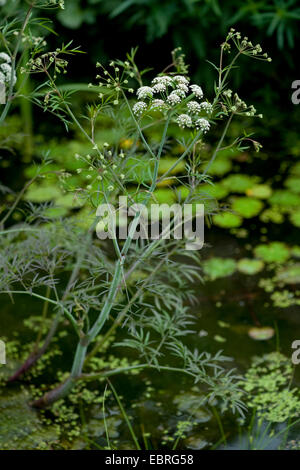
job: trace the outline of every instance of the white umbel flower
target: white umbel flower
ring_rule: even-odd
[[[152,98],[153,94],[153,89],[151,87],[145,86],[141,86],[143,87],[138,88],[137,93],[138,99]]]
[[[213,107],[211,103],[206,102],[202,102],[200,105],[200,109],[208,114],[211,114],[213,109]]]
[[[186,94],[184,90],[180,89],[175,89],[172,93],[176,94],[181,98],[185,98],[186,96]]]
[[[203,92],[201,87],[195,84],[191,85],[190,84],[190,88],[197,98],[202,99],[203,97]]]
[[[180,114],[177,118],[177,120],[176,120],[179,126],[179,127],[183,128],[187,127],[191,127],[192,125],[192,120],[190,116],[186,114]]]
[[[152,84],[156,85],[157,84],[162,84],[166,86],[171,86],[173,85],[173,81],[171,77],[166,75],[164,76],[160,76],[156,77],[152,80]]]
[[[173,77],[174,82],[178,84],[181,84],[188,85],[189,82],[187,78],[183,76],[179,75],[177,75]]]
[[[160,82],[156,84],[153,87],[154,92],[157,93],[165,92],[166,90],[166,85],[164,83]]]
[[[11,77],[12,71],[11,65],[5,62],[0,65],[0,70],[4,76],[5,77],[4,82],[8,83],[8,85],[11,81]],[[14,72],[12,80],[12,84],[15,85],[17,78],[16,79],[16,75]]]
[[[139,101],[133,107],[133,113],[138,116],[142,115],[147,109],[147,104],[145,102]]]
[[[151,109],[156,110],[162,111],[166,108],[166,104],[163,100],[159,99],[154,99],[151,105]]]
[[[187,103],[187,108],[190,113],[194,114],[198,114],[201,110],[200,104],[198,102],[194,101],[191,101]]]
[[[171,92],[167,99],[168,104],[171,104],[169,105],[174,106],[180,103],[181,101],[181,97],[174,91],[172,92]]]
[[[178,83],[176,86],[177,89],[185,93],[186,94],[187,94],[189,90],[187,85],[183,83]]]
[[[199,130],[203,131],[203,133],[206,133],[210,128],[210,123],[204,118],[199,118],[195,123],[196,128]]]
[[[0,55],[0,60],[3,60],[4,62],[11,63],[11,58],[7,53],[3,52],[1,52]]]

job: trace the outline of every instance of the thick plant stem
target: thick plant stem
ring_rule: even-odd
[[[117,263],[115,272],[110,291],[98,318],[87,335],[80,339],[76,351],[70,375],[65,382],[61,384],[56,388],[47,393],[38,400],[31,404],[33,407],[42,408],[50,406],[53,403],[66,395],[72,388],[81,374],[87,351],[87,349],[91,341],[97,336],[103,325],[106,321],[111,311],[121,278],[122,268],[122,263],[119,259]]]
[[[36,408],[45,408],[49,406],[59,399],[67,395],[68,393],[73,387],[77,380],[80,376],[82,372],[82,369],[86,354],[87,349],[89,342],[89,338],[85,336],[86,337],[81,338],[80,342],[78,343],[76,352],[71,372],[68,378],[64,382],[54,389],[50,391],[34,402],[31,405]]]

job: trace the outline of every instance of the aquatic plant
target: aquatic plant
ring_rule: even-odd
[[[220,352],[213,354],[188,348],[184,338],[191,332],[192,318],[185,303],[195,298],[189,283],[195,279],[201,279],[197,252],[186,250],[186,240],[160,236],[156,239],[136,240],[135,233],[139,227],[143,209],[170,190],[157,186],[177,173],[173,171],[185,161],[187,173],[182,182],[186,192],[183,203],[203,203],[203,197],[198,190],[202,183],[207,183],[210,170],[216,161],[231,123],[237,117],[261,117],[252,105],[248,106],[237,94],[228,88],[228,81],[238,59],[242,55],[261,60],[271,61],[263,50],[232,28],[221,45],[219,65],[215,66],[217,79],[212,100],[204,102],[201,85],[190,83],[183,57],[173,54],[171,65],[151,80],[151,86],[144,85],[145,71],[139,71],[135,60],[136,50],[131,51],[125,61],[114,60],[107,67],[98,61],[97,85],[88,87],[97,91],[98,99],[94,104],[88,105],[86,115],[74,113],[71,98],[76,89],[60,87],[60,74],[67,72],[68,58],[81,51],[70,43],[52,51],[41,50],[40,43],[30,49],[30,57],[19,73],[43,78],[28,98],[40,108],[59,118],[67,130],[72,126],[80,132],[88,147],[87,153],[74,155],[74,160],[81,165],[67,172],[63,169],[51,171],[49,154],[1,220],[1,294],[30,296],[42,301],[42,314],[45,319],[49,308],[53,307],[54,318],[43,341],[39,333],[33,353],[9,380],[15,380],[30,368],[45,352],[63,321],[70,325],[77,342],[71,370],[56,386],[32,403],[37,407],[46,407],[71,394],[78,382],[151,369],[186,374],[193,382],[205,385],[207,402],[219,398],[225,407],[242,414],[244,407],[240,396],[236,374],[223,365],[229,359]],[[68,196],[72,194],[84,208],[79,217],[63,218],[60,212],[53,218],[55,206],[46,203],[38,206],[31,203],[24,207],[26,215],[21,223],[7,227],[7,223],[29,186],[45,177],[49,173]],[[106,221],[95,213],[99,204],[115,204],[119,195],[127,196],[131,203],[140,202],[132,217],[129,232],[124,240],[118,238],[114,227],[112,240],[97,240],[93,234],[98,226],[107,231]],[[113,346],[134,351],[134,361],[89,369],[92,359],[101,356],[104,342],[120,328],[126,338],[113,342]],[[20,28],[7,26],[2,28],[8,49],[13,48],[11,69],[14,76],[19,45],[32,20],[32,7],[49,7],[54,2],[38,2],[31,5]],[[97,143],[96,130],[103,118],[108,119],[132,145],[126,150],[106,142]],[[221,136],[213,152],[203,166],[202,150],[205,137],[219,121],[223,126]],[[175,134],[181,147],[173,163],[159,176],[160,161]],[[132,192],[132,158],[139,159],[140,154],[149,162],[148,173],[140,175],[138,187]],[[258,151],[260,146],[245,133],[225,147],[241,150],[251,142]],[[0,119],[4,121],[14,98],[12,78],[7,101]],[[146,130],[151,125],[159,138],[148,140]],[[169,233],[177,220],[173,217],[163,233]],[[235,53],[225,66],[226,54],[233,49]],[[166,352],[171,352],[175,363],[166,362]],[[181,261],[178,256],[183,254],[192,263]],[[137,82],[137,101],[132,99]],[[77,175],[84,175],[84,182],[77,179]]]

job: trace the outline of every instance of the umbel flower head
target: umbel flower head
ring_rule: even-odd
[[[13,87],[15,85],[16,81],[16,75],[14,72],[12,77],[11,59],[10,56],[6,53],[1,51],[0,56],[0,83],[4,83],[8,85],[11,83],[11,78],[12,80]]]
[[[203,94],[202,88],[196,84],[190,84],[190,80],[186,76],[180,75],[159,75],[153,79],[150,86],[141,86],[136,93],[138,100],[133,107],[133,113],[140,118],[146,113],[152,111],[156,111],[164,113],[171,113],[173,120],[177,123],[180,128],[187,128],[200,130],[204,133],[208,131],[210,127],[209,121],[203,117],[213,113],[213,105],[206,101],[202,102]]]

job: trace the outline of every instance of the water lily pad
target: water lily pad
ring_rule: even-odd
[[[271,327],[252,327],[248,330],[248,334],[252,339],[261,341],[263,340],[267,340],[273,337],[275,333],[275,330]]]
[[[290,177],[285,180],[284,185],[290,190],[295,193],[300,193],[300,177]]]
[[[63,207],[50,207],[46,209],[45,208],[44,214],[45,216],[50,218],[52,219],[56,219],[62,217],[64,217],[68,212],[67,208]]]
[[[232,228],[239,227],[242,223],[242,219],[239,215],[228,212],[224,212],[213,216],[213,223],[218,226],[224,228]]]
[[[214,280],[220,278],[232,275],[236,269],[236,260],[229,258],[221,258],[215,257],[204,261],[203,265],[203,269],[205,273],[209,278],[210,280]]]
[[[227,173],[231,170],[232,166],[232,163],[230,159],[226,158],[222,158],[218,157],[212,164],[209,169],[208,173],[212,175],[221,176]],[[204,167],[205,169],[205,164]]]
[[[265,210],[260,214],[260,220],[261,220],[266,223],[270,222],[279,224],[284,222],[284,215],[276,208],[272,207]]]
[[[251,218],[259,214],[259,213],[263,207],[263,202],[257,199],[245,197],[241,197],[235,199],[232,204],[232,209],[236,212],[242,216],[246,218]]]
[[[259,177],[254,176],[250,176],[243,174],[235,174],[227,177],[222,181],[222,183],[230,192],[234,192],[243,193],[247,190],[254,186],[253,185],[259,181]]]
[[[267,262],[276,262],[281,263],[287,260],[290,256],[290,251],[288,246],[282,242],[271,242],[268,244],[262,244],[257,246],[254,251],[256,255],[262,259]]]
[[[296,284],[300,283],[300,263],[296,263],[296,264],[286,267],[277,272],[276,279],[286,284]]]
[[[267,199],[271,196],[272,192],[272,191],[271,187],[265,184],[258,184],[246,190],[246,192],[247,196],[254,197],[260,199]]]
[[[213,198],[220,199],[225,198],[228,194],[229,192],[227,188],[221,183],[216,183],[212,185],[210,184],[204,184],[199,187],[197,191],[201,194],[208,195],[212,197]]]
[[[199,423],[203,423],[208,422],[211,418],[211,413],[202,406],[202,401],[204,401],[204,397],[200,394],[189,392],[179,394],[175,397],[173,402],[178,408],[181,412],[188,413],[192,415],[195,421]]]
[[[291,248],[291,252],[292,256],[297,257],[295,258],[300,258],[300,246],[296,246],[298,245],[294,246]]]
[[[282,263],[286,261],[290,256],[290,251],[286,244],[279,242],[272,242],[268,244],[261,244],[257,246],[254,250],[255,256],[262,259],[266,262],[272,263],[270,262]]]
[[[162,188],[154,191],[153,196],[154,194],[154,201],[160,204],[166,203],[167,204],[173,204],[175,201],[175,195],[173,190],[171,189],[166,188]]]
[[[259,272],[263,269],[264,265],[263,261],[261,260],[251,259],[247,258],[243,258],[238,261],[237,265],[237,269],[244,274],[253,275]]]
[[[298,211],[293,211],[289,216],[289,218],[292,224],[297,227],[300,227],[300,210],[296,210]]]
[[[196,450],[200,450],[204,448],[209,444],[205,439],[203,435],[196,435],[190,437],[184,441],[187,448],[189,449]]]
[[[298,207],[300,204],[300,197],[299,195],[287,190],[276,190],[272,195],[269,200],[270,204],[277,205],[285,207]]]
[[[30,186],[25,195],[25,199],[36,203],[50,201],[62,196],[62,191],[58,188],[57,184],[45,182],[41,183],[34,183]]]
[[[165,157],[160,160],[159,165],[159,174],[163,174],[167,172],[177,161],[177,158],[171,157]],[[173,175],[184,171],[185,167],[185,163],[183,160],[176,164],[176,167],[168,174]]]

